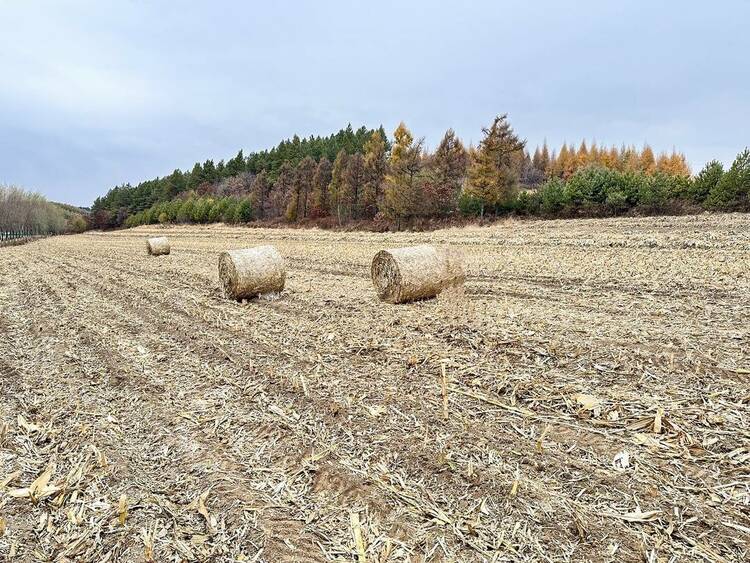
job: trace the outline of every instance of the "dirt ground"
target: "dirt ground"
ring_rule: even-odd
[[[51,238],[0,250],[0,561],[412,561],[748,561],[750,547],[750,215],[705,215],[693,217],[563,221],[505,222],[492,227],[395,234],[195,226],[139,229]],[[465,253],[466,290],[406,306],[379,303],[369,278],[369,263],[377,250],[426,242],[454,244]],[[275,244],[287,261],[287,289],[277,297],[240,303],[225,300],[218,286],[218,252],[265,243]],[[146,256],[146,235],[169,235],[173,253],[160,257]]]

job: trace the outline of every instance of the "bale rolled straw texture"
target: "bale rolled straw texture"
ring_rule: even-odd
[[[219,278],[227,296],[238,300],[255,297],[264,294],[283,291],[286,274],[284,262],[280,254],[273,246],[268,245],[245,249],[231,250],[222,252],[219,257]]]
[[[381,250],[374,256],[371,268],[372,281],[381,300],[390,303],[401,303],[434,297],[447,288],[462,285],[466,279],[460,255],[457,251],[444,247],[437,247],[430,245]]]
[[[153,237],[147,239],[147,250],[149,255],[166,255],[170,254],[170,245],[169,240],[165,237]]]

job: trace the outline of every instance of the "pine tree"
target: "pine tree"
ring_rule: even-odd
[[[238,204],[235,210],[234,218],[234,222],[239,223],[246,223],[251,221],[254,214],[251,201],[247,198],[243,198]]]
[[[732,165],[720,178],[716,184],[711,190],[706,201],[706,206],[713,209],[726,210],[747,210],[750,205],[750,150],[746,148],[742,153],[738,154]]]
[[[176,168],[171,175],[166,178],[164,184],[164,193],[163,200],[170,200],[172,199],[187,189],[187,183],[185,177],[181,171]]]
[[[382,205],[383,193],[383,186],[387,170],[386,151],[386,142],[381,131],[374,131],[364,146],[364,183],[360,205],[362,216],[370,218],[374,217]]]
[[[218,178],[216,168],[213,160],[209,159],[203,163],[203,169],[204,181],[210,184],[215,182]]]
[[[187,185],[188,189],[193,190],[206,181],[203,169],[200,163],[195,163],[193,168],[189,175],[189,180],[188,178]]]
[[[415,141],[412,135],[402,121],[394,132],[394,143],[391,150],[389,172],[386,177],[386,184],[384,196],[384,210],[387,215],[398,220],[399,226],[402,219],[418,215],[422,199],[421,195],[420,184],[422,168],[422,141]]]
[[[226,165],[226,172],[227,176],[233,176],[239,174],[245,170],[245,160],[244,155],[242,150],[239,150],[236,156],[228,161]]]
[[[387,155],[390,152],[391,148],[391,144],[388,138],[384,128],[381,124],[377,130],[376,130],[380,135],[385,147],[384,151]]]
[[[328,186],[331,181],[331,176],[332,166],[329,160],[324,155],[318,163],[313,180],[313,190],[311,200],[310,217],[315,218],[326,216],[328,215]]]
[[[724,173],[724,169],[722,163],[716,160],[711,160],[694,179],[689,189],[690,198],[696,203],[703,203],[719,182]]]
[[[342,148],[338,153],[334,162],[331,174],[331,179],[328,188],[329,214],[336,216],[339,224],[342,222],[342,195],[344,180],[344,176],[347,166],[348,156],[345,149]]]
[[[525,142],[520,140],[507,121],[507,114],[495,118],[491,127],[483,129],[484,137],[480,143],[468,171],[467,194],[480,202],[480,214],[483,216],[486,209],[490,207],[495,208],[499,205],[509,202],[518,183],[517,173],[513,168],[513,158],[520,152],[524,150]]]
[[[456,209],[458,198],[466,172],[468,160],[467,151],[452,129],[448,129],[429,162],[429,193],[427,194],[429,202],[429,214],[435,214],[446,215]]]

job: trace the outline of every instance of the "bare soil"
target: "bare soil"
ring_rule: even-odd
[[[50,238],[0,250],[0,560],[37,561],[635,561],[747,561],[750,549],[750,215],[703,215],[687,217],[515,222],[421,233],[379,233],[233,228],[228,226],[151,228]],[[378,250],[428,242],[453,244],[463,250],[468,278],[464,289],[405,306],[379,303],[369,277],[370,261]],[[217,260],[221,250],[273,243],[287,260],[287,287],[279,296],[240,303],[226,299],[219,290]],[[168,235],[173,249],[169,256],[147,256],[144,239],[151,235]]]

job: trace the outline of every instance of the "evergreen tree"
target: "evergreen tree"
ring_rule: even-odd
[[[218,180],[218,176],[214,162],[210,158],[204,162],[203,167],[203,174],[205,182],[212,184]]]
[[[171,175],[165,178],[162,184],[162,196],[160,199],[163,201],[167,201],[172,199],[187,189],[187,185],[184,174],[176,168]]]
[[[237,214],[238,201],[232,197],[226,205],[222,213],[221,218],[224,223],[230,224],[235,222],[235,218]]]
[[[188,223],[192,221],[194,212],[195,203],[194,199],[191,197],[182,202],[177,215],[177,221],[184,223]]]
[[[195,163],[193,168],[189,175],[189,178],[187,184],[188,189],[193,190],[203,183],[206,179],[204,174],[203,169],[200,163]]]
[[[525,142],[520,140],[513,130],[507,120],[507,114],[495,118],[491,127],[483,129],[484,137],[475,153],[468,171],[467,194],[478,201],[480,205],[480,215],[484,215],[486,208],[495,208],[499,205],[509,203],[518,183],[518,174],[513,168],[513,158],[520,152],[524,150]]]
[[[703,203],[711,192],[719,182],[724,173],[723,165],[718,160],[713,160],[707,164],[694,179],[690,187],[689,192],[690,198],[697,203]]]
[[[228,161],[226,165],[226,172],[227,176],[232,176],[237,175],[245,171],[245,160],[243,150],[239,150],[236,156]]]
[[[391,144],[388,138],[384,128],[381,124],[377,130],[384,144],[384,151],[386,155],[390,152],[391,148]]]
[[[743,152],[738,155],[729,169],[724,173],[710,192],[706,202],[707,207],[719,210],[747,210],[750,206],[750,150],[746,148]]]
[[[253,211],[252,204],[249,198],[243,198],[238,204],[235,209],[234,222],[239,223],[246,223],[251,221],[253,217]]]

